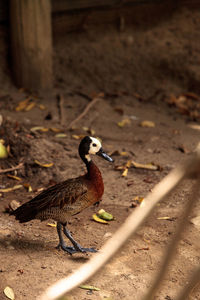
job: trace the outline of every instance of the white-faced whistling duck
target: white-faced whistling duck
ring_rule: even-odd
[[[57,231],[59,238],[59,243],[58,247],[70,254],[78,252],[96,252],[95,248],[83,248],[74,240],[66,226],[68,218],[79,213],[84,209],[100,201],[104,191],[104,186],[100,170],[98,168],[90,158],[90,154],[95,154],[102,157],[111,163],[114,160],[103,151],[100,141],[98,139],[87,136],[81,140],[79,147],[79,154],[87,168],[87,173],[82,176],[64,181],[53,186],[45,190],[28,202],[22,205],[10,214],[16,215],[14,217],[22,223],[35,219],[45,220],[50,219],[57,221]],[[70,240],[73,245],[73,247],[66,246],[62,234],[62,229],[65,236]]]

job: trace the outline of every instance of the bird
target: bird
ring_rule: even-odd
[[[48,188],[29,201],[23,204],[11,213],[20,223],[24,223],[36,219],[43,221],[51,218],[57,222],[57,230],[59,241],[57,248],[61,249],[71,255],[75,253],[97,252],[97,250],[93,248],[83,248],[72,236],[67,226],[68,218],[77,214],[86,208],[100,201],[104,192],[104,185],[101,173],[99,169],[89,155],[96,155],[101,157],[110,162],[114,161],[103,149],[99,139],[89,136],[85,136],[81,141],[78,149],[79,155],[83,162],[85,163],[87,171],[85,174],[78,177],[65,180]],[[64,240],[62,232],[69,239],[73,246],[67,246]]]

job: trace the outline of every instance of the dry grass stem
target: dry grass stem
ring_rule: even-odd
[[[6,169],[0,169],[0,174],[7,173],[18,169],[22,168],[24,164],[22,163],[18,164],[17,166]]]

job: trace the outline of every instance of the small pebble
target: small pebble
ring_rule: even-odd
[[[15,250],[15,249],[12,245],[8,245],[6,248],[9,250]]]
[[[103,237],[104,238],[108,238],[112,237],[112,233],[110,232],[106,232]]]
[[[10,209],[14,211],[16,209],[20,206],[20,203],[18,201],[14,200],[13,200],[9,203],[9,207],[12,208]]]

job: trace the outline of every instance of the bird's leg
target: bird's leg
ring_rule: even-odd
[[[66,237],[70,240],[74,247],[66,247],[71,249],[70,250],[74,253],[70,253],[72,254],[78,252],[83,252],[81,253],[90,252],[96,252],[98,251],[93,248],[84,248],[80,246],[81,245],[77,243],[73,238],[69,231],[66,227],[67,226],[63,225],[63,231]]]
[[[59,238],[59,243],[57,247],[56,248],[60,249],[60,248],[65,251],[72,255],[73,253],[77,252],[74,247],[69,247],[66,245],[62,235],[62,224],[58,222],[57,225],[57,231]]]
[[[57,231],[59,238],[59,243],[57,247],[55,247],[59,249],[64,247],[65,249],[66,245],[63,238],[61,228],[62,230],[62,226],[61,223],[58,222],[57,225]]]

